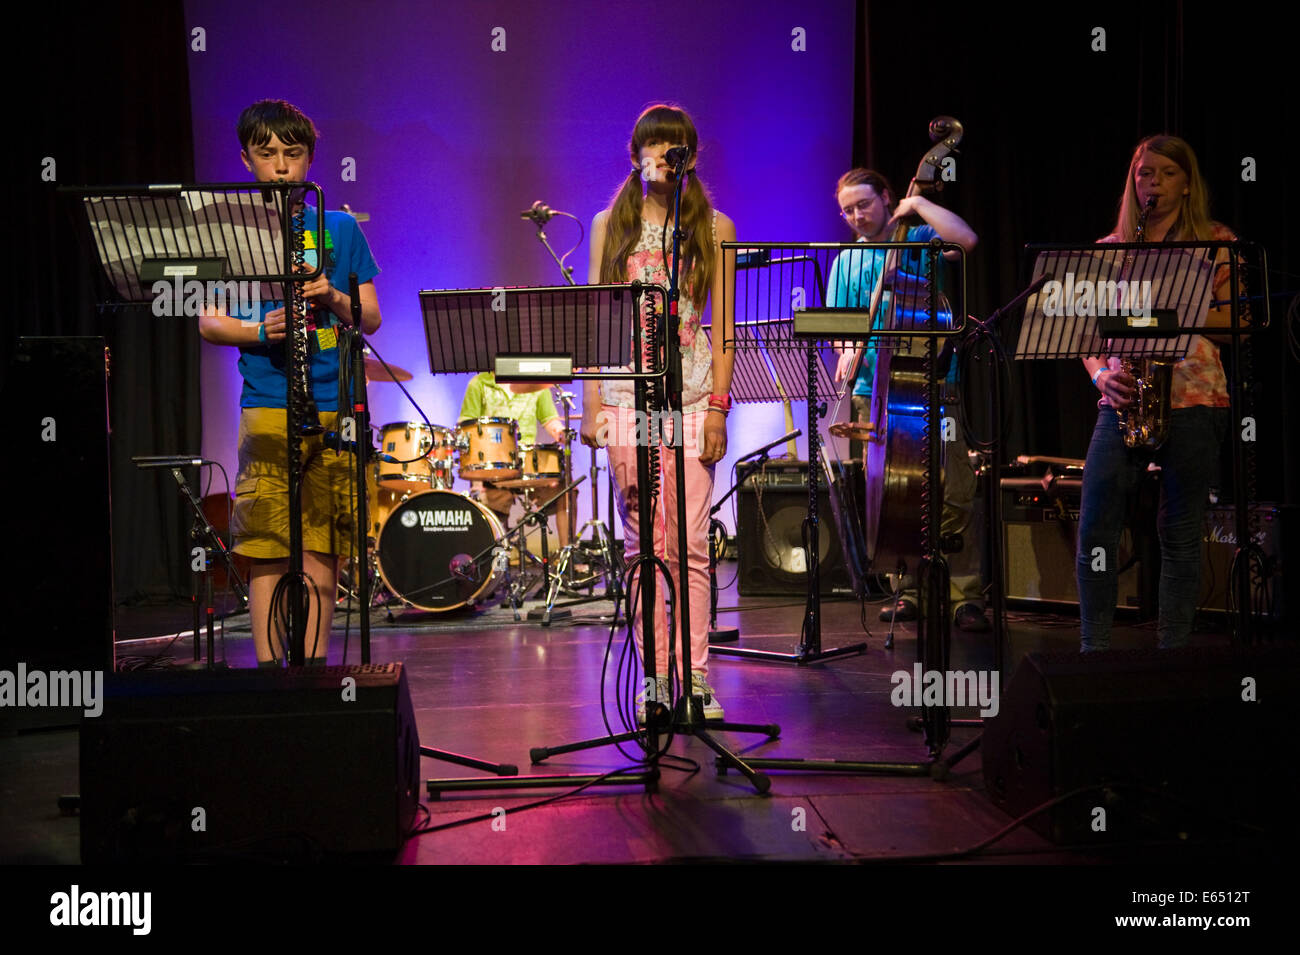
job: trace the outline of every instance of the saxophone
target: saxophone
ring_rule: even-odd
[[[1140,359],[1121,359],[1121,369],[1135,380],[1135,396],[1120,414],[1120,429],[1126,446],[1131,449],[1147,448],[1154,451],[1163,445],[1168,436],[1173,370],[1175,362],[1160,359],[1144,358]],[[1135,242],[1143,243],[1147,219],[1155,204],[1157,197],[1151,196],[1140,213],[1135,234]]]

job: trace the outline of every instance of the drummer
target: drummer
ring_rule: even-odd
[[[536,445],[539,425],[558,443],[562,444],[565,438],[563,423],[554,403],[549,385],[541,383],[497,383],[492,371],[475,375],[467,385],[459,416],[459,422],[484,417],[497,417],[513,419],[517,422],[522,445]],[[501,517],[503,524],[507,523],[515,491],[494,487],[491,482],[473,481],[470,485],[487,506]],[[557,502],[551,512],[556,514],[557,532],[560,548],[568,545],[570,536],[568,506],[569,494]]]

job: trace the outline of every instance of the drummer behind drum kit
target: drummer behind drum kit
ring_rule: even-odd
[[[372,565],[393,597],[417,609],[441,613],[489,601],[506,580],[509,564],[502,542],[505,531],[497,514],[478,501],[454,489],[456,475],[467,481],[487,481],[498,487],[528,494],[540,490],[558,490],[564,482],[564,445],[521,445],[517,421],[508,418],[486,417],[464,421],[456,428],[416,422],[391,422],[375,429],[380,435],[380,451],[369,471],[368,499],[372,523],[369,532]],[[409,380],[409,373],[395,368],[379,380]]]

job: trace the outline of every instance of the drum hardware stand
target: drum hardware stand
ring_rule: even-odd
[[[737,480],[723,496],[710,508],[709,551],[710,615],[709,644],[734,642],[739,639],[739,628],[718,629],[716,625],[718,592],[717,581],[717,565],[726,542],[726,528],[717,516],[727,501],[743,483],[743,478]],[[776,446],[787,442],[792,446],[802,431],[792,429],[788,434],[736,460],[733,467],[737,467],[742,463],[755,459],[753,467],[760,467],[770,460],[770,451]]]

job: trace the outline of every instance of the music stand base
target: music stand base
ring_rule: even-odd
[[[486,779],[474,777],[436,779],[427,780],[426,789],[431,800],[440,799],[442,792],[464,792],[482,790],[565,788],[594,784],[604,786],[644,786],[645,792],[656,793],[660,772],[655,766],[643,771],[608,774],[565,774],[517,776],[509,778]]]
[[[518,766],[511,764],[498,764],[463,755],[425,746],[420,746],[420,755],[426,757],[466,767],[493,773],[499,776],[513,777],[518,775]]]
[[[803,646],[793,653],[786,653],[737,647],[719,647],[711,649],[711,655],[732,656],[748,659],[763,660],[773,662],[793,663],[801,666],[819,662],[828,659],[864,653],[868,645],[864,642],[839,648],[819,649]]]
[[[739,632],[738,628],[722,628],[709,630],[708,639],[710,645],[716,644],[737,642],[739,639]]]

